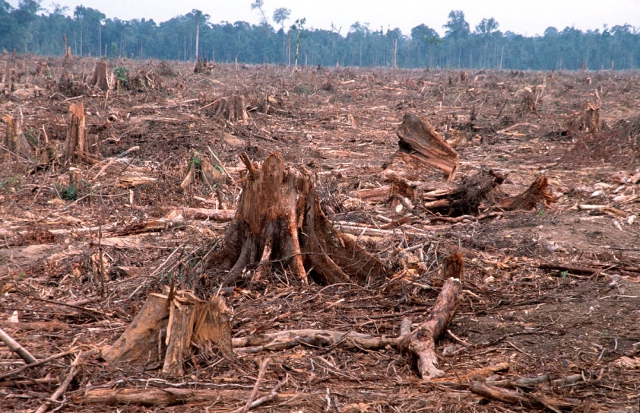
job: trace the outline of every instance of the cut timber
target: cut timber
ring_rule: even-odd
[[[501,199],[497,206],[498,209],[510,211],[517,210],[531,210],[541,203],[545,206],[548,206],[555,201],[555,199],[549,190],[547,178],[543,175],[539,175],[526,191],[514,197],[509,197]]]
[[[447,181],[452,181],[455,177],[458,167],[459,161],[459,157],[457,153],[433,128],[428,121],[412,113],[405,113],[403,121],[397,132],[400,148],[392,160],[390,167],[395,170],[393,163],[402,162],[407,166],[419,170],[429,167],[437,168],[445,173]]]
[[[7,126],[5,135],[4,144],[8,150],[18,155],[26,158],[30,158],[34,152],[25,135],[22,130],[22,116],[21,115],[14,119],[11,115],[5,115],[5,121]]]
[[[444,278],[448,278],[445,283],[429,315],[428,319],[415,330],[404,337],[400,346],[403,351],[412,353],[417,359],[417,365],[420,376],[424,379],[443,376],[443,372],[437,368],[438,358],[435,349],[435,343],[442,334],[453,317],[462,299],[462,288],[461,279],[463,278],[464,264],[461,254],[456,253],[444,259],[442,273]]]
[[[89,139],[85,124],[84,103],[70,104],[67,120],[67,134],[64,151],[64,161],[71,162],[78,160],[93,160],[98,153],[97,138]]]
[[[89,86],[93,86],[97,87],[104,92],[108,91],[110,88],[108,80],[108,67],[107,62],[101,61],[96,63],[93,75],[89,83]]]
[[[317,192],[309,173],[285,166],[281,153],[274,152],[268,156],[259,169],[245,158],[245,163],[250,169],[242,185],[242,192],[234,219],[227,229],[224,240],[224,247],[210,258],[209,266],[225,270],[229,270],[224,281],[225,286],[242,283],[246,268],[257,265],[263,267],[272,262],[282,262],[302,283],[307,283],[307,272],[321,283],[354,282],[362,284],[383,279],[388,272],[381,262],[362,248],[354,241],[336,231],[321,210]]]

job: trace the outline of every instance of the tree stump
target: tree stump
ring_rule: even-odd
[[[67,134],[63,156],[65,162],[72,162],[77,160],[94,161],[96,156],[99,152],[97,138],[96,136],[89,137],[86,129],[85,122],[84,103],[70,104],[67,120]]]
[[[415,180],[410,171],[419,171],[418,175],[422,175],[425,168],[436,168],[444,172],[448,182],[453,181],[457,172],[459,161],[459,157],[457,153],[433,128],[428,121],[412,113],[405,113],[403,122],[396,132],[399,138],[399,148],[387,168],[398,172],[398,176],[407,175],[407,180]]]
[[[216,117],[221,117],[231,122],[238,122],[247,123],[249,117],[246,108],[246,100],[244,96],[235,94],[230,96],[217,99],[208,105],[210,107],[209,111]]]
[[[362,248],[353,240],[337,232],[321,210],[316,189],[308,172],[285,166],[282,154],[275,152],[267,157],[259,170],[245,155],[244,160],[248,170],[242,186],[242,192],[234,219],[227,229],[224,240],[224,246],[209,260],[209,266],[228,271],[223,285],[243,284],[247,268],[255,268],[257,275],[270,268],[271,263],[281,262],[286,270],[291,271],[302,283],[307,283],[307,274],[320,283],[355,282],[361,284],[384,279],[388,271],[381,262]]]
[[[96,63],[93,75],[89,83],[89,86],[93,86],[97,87],[104,92],[109,90],[110,88],[108,80],[108,67],[107,62],[101,61]]]
[[[22,126],[21,115],[16,118],[9,115],[5,115],[6,129],[6,133],[4,143],[7,149],[13,153],[28,158],[35,154],[33,149],[22,130]]]

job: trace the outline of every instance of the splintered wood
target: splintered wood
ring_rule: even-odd
[[[386,168],[394,170],[407,168],[419,171],[429,168],[435,168],[444,172],[447,181],[454,180],[458,169],[459,157],[457,153],[435,130],[427,120],[412,113],[406,113],[403,118],[403,122],[397,130],[400,148]],[[400,163],[405,167],[397,168]]]
[[[150,294],[145,304],[128,328],[114,344],[103,351],[102,357],[111,364],[147,365],[162,362],[162,373],[171,377],[178,377],[184,375],[183,364],[196,351],[200,354],[211,355],[218,349],[222,355],[230,359],[234,357],[232,348],[230,330],[230,313],[221,297],[216,297],[205,303],[187,292],[179,292],[171,295]]]

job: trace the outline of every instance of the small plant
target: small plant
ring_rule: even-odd
[[[197,170],[201,169],[201,166],[202,162],[198,155],[194,155],[189,161],[189,166]]]
[[[121,66],[114,69],[114,75],[116,79],[118,88],[123,89],[128,89],[129,87],[129,73],[127,68],[123,66]]]
[[[33,128],[30,128],[24,131],[24,133],[25,138],[26,138],[33,147],[37,147],[38,145],[38,134],[37,130]]]
[[[65,200],[75,201],[78,197],[77,190],[75,185],[71,185],[67,186],[61,184],[57,186],[57,189],[60,199]]]
[[[569,271],[567,270],[565,270],[560,273],[560,274],[562,278],[567,278],[569,273]]]
[[[0,181],[0,189],[8,194],[12,194],[21,188],[23,177],[18,175],[10,177]]]
[[[545,213],[544,209],[540,209],[537,213],[538,218],[539,217],[544,217],[545,215]]]

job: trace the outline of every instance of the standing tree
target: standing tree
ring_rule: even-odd
[[[251,4],[251,8],[252,10],[256,10],[257,9],[261,15],[261,24],[264,25],[268,25],[268,20],[264,12],[263,8],[264,4],[264,0],[256,0]]]
[[[286,47],[284,27],[285,21],[288,20],[291,12],[288,8],[279,8],[274,11],[273,18],[274,22],[281,25],[282,39],[282,48],[283,62],[284,64],[284,59]]]
[[[464,12],[459,10],[452,10],[449,14],[447,23],[443,26],[446,30],[446,36],[456,39],[467,37],[470,32],[470,27],[468,22],[466,22]]]
[[[296,45],[294,63],[294,69],[297,69],[299,55],[299,51],[302,38],[306,37],[307,34],[304,26],[306,22],[306,18],[302,18],[295,21],[294,25],[291,26],[291,30],[295,37],[295,41]]]

